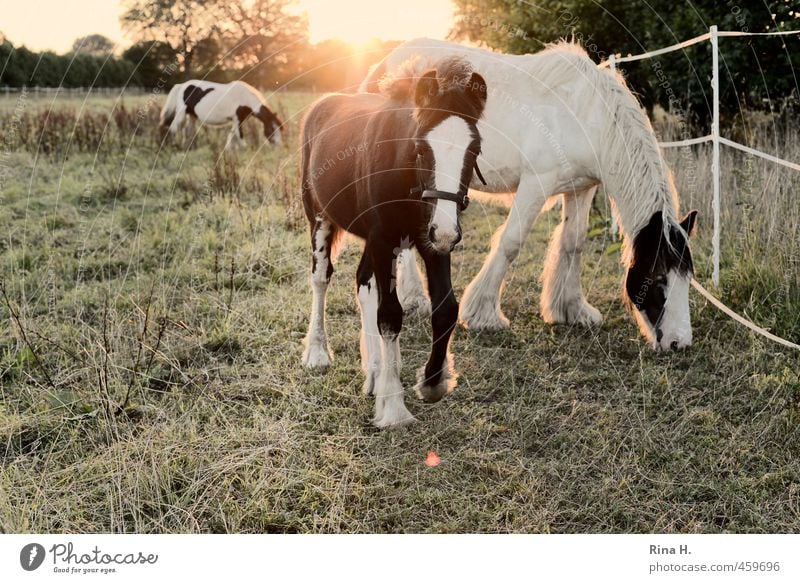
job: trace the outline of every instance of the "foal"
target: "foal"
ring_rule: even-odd
[[[357,276],[357,293],[362,319],[361,350],[365,392],[376,396],[374,424],[382,428],[414,421],[404,404],[399,343],[403,312],[396,290],[396,267],[399,251],[415,246],[424,260],[432,306],[433,343],[429,360],[418,376],[417,392],[425,402],[436,402],[456,386],[447,348],[458,317],[458,304],[451,285],[450,253],[461,237],[459,217],[468,204],[467,192],[480,149],[480,137],[476,127],[486,100],[486,82],[460,59],[445,60],[416,81],[407,77],[386,81],[383,94],[328,95],[315,103],[304,118],[302,133],[302,198],[311,229],[313,305],[303,358],[304,366],[318,369],[330,365],[332,357],[327,345],[324,317],[326,291],[333,271],[333,249],[344,230],[366,241]]]

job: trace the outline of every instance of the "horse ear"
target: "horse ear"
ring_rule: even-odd
[[[418,107],[423,108],[428,106],[434,96],[435,97],[439,92],[439,85],[436,76],[436,70],[431,70],[421,77],[417,83],[415,93],[415,102]]]
[[[680,225],[689,236],[691,236],[694,230],[696,219],[698,212],[697,210],[692,210],[680,221]]]
[[[484,106],[487,99],[487,87],[486,82],[482,76],[477,73],[473,73],[470,78],[468,87],[467,88],[468,92],[478,101],[481,106]]]

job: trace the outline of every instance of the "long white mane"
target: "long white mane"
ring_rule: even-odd
[[[661,153],[652,125],[646,113],[628,87],[622,75],[607,68],[598,68],[579,45],[568,42],[560,42],[531,57],[532,73],[552,90],[561,85],[568,85],[571,91],[579,88],[572,98],[579,103],[585,103],[588,110],[595,101],[601,101],[603,116],[599,141],[595,145],[603,175],[599,177],[617,208],[622,230],[631,236],[624,238],[627,244],[648,223],[653,213],[662,211],[665,230],[677,222],[679,205],[677,192],[670,172]],[[574,111],[579,112],[584,108],[577,106]],[[649,194],[651,198],[643,197],[643,193]]]

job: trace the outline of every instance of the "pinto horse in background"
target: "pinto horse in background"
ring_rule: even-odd
[[[413,63],[416,71],[427,69],[442,59],[461,58],[486,79],[489,89],[485,110],[478,124],[484,146],[479,161],[488,185],[474,185],[479,191],[501,193],[517,191],[507,220],[494,238],[491,251],[482,268],[465,291],[460,321],[470,329],[498,329],[510,326],[500,307],[500,294],[505,275],[521,249],[533,223],[551,196],[562,195],[562,220],[549,243],[542,278],[541,313],[547,323],[574,323],[588,326],[601,324],[602,314],[586,300],[581,287],[581,253],[586,238],[590,209],[598,184],[603,184],[624,235],[623,261],[626,271],[623,295],[643,335],[655,349],[667,350],[685,348],[693,342],[688,294],[694,267],[688,241],[695,221],[696,210],[679,219],[679,199],[649,119],[619,74],[596,66],[583,49],[572,43],[558,43],[532,55],[508,55],[431,39],[416,39],[399,45],[385,59],[373,67],[359,89],[374,93],[381,75],[391,75],[405,62]],[[422,293],[413,252],[405,252],[401,259],[407,282],[402,289]],[[424,297],[406,303],[424,303]]]
[[[418,376],[417,392],[424,401],[436,402],[455,387],[456,374],[452,371],[448,345],[458,317],[458,304],[452,288],[450,253],[461,237],[460,214],[468,204],[467,193],[481,145],[477,124],[487,99],[485,81],[460,59],[441,61],[436,68],[415,79],[399,76],[386,83],[382,94],[337,94],[324,97],[309,108],[302,125],[302,197],[311,232],[313,303],[303,359],[306,368],[324,368],[332,363],[325,324],[325,296],[333,270],[334,249],[341,234],[346,231],[366,241],[357,274],[357,295],[362,319],[361,344],[362,367],[365,374],[364,391],[376,397],[374,424],[379,427],[397,426],[414,420],[404,404],[399,339],[404,313],[397,296],[395,267],[400,249],[416,247],[424,260],[432,306],[433,342],[429,360]]]
[[[273,145],[282,145],[281,129],[282,123],[278,117],[267,105],[261,94],[252,86],[240,80],[225,84],[199,80],[191,80],[173,87],[161,112],[160,124],[174,136],[184,127],[187,138],[194,134],[195,121],[211,126],[232,125],[225,149],[232,150],[244,145],[242,125],[251,115],[263,123],[264,137]]]

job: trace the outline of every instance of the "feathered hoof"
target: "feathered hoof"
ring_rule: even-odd
[[[494,331],[507,329],[511,326],[508,319],[497,306],[494,298],[475,299],[465,300],[461,311],[459,320],[463,327],[475,331]]]
[[[372,421],[374,426],[381,429],[394,428],[408,425],[416,421],[412,414],[407,409],[402,401],[393,400],[386,403],[380,412],[376,414]]]
[[[585,301],[575,301],[555,309],[549,309],[543,310],[543,316],[546,323],[551,324],[575,324],[586,327],[593,327],[600,326],[603,321],[603,317],[600,311]]]
[[[449,354],[439,381],[435,384],[430,384],[426,382],[425,375],[425,366],[421,367],[417,373],[417,383],[415,387],[415,391],[418,397],[425,403],[435,403],[439,401],[447,395],[453,392],[457,384],[458,376],[453,367],[452,360],[452,356]]]
[[[333,362],[333,358],[327,347],[315,342],[316,343],[309,343],[304,351],[302,358],[303,367],[314,370],[323,370],[329,368]]]

